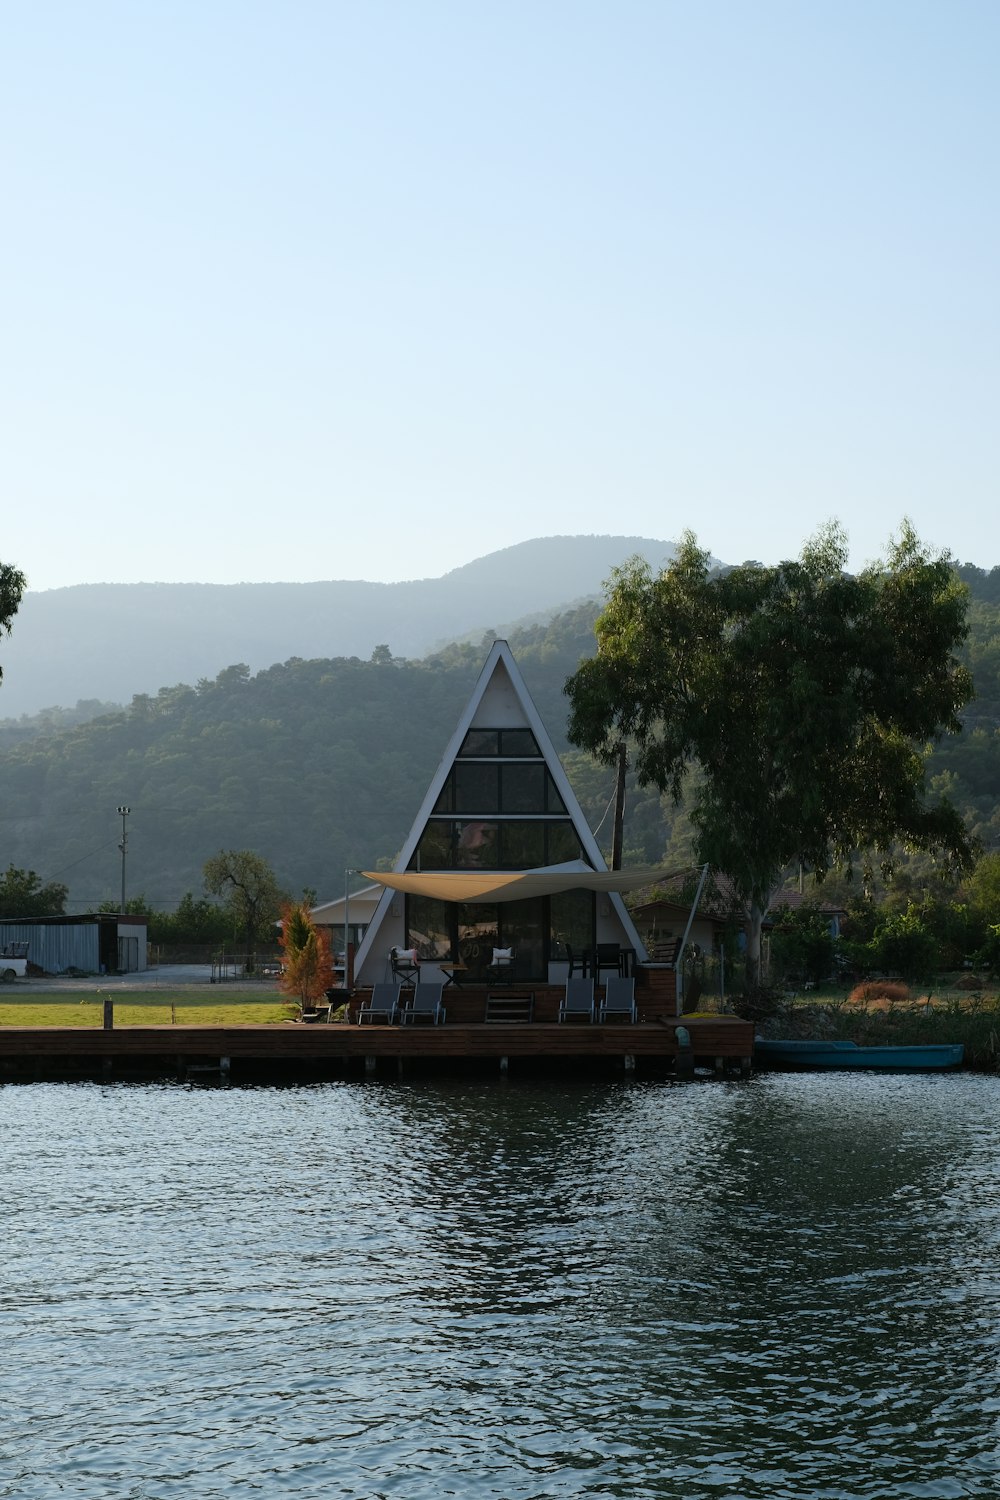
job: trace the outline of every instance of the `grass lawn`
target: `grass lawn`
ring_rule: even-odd
[[[224,1002],[215,995],[203,997],[190,989],[158,990],[147,995],[140,993],[116,995],[95,989],[93,993],[75,993],[71,996],[43,995],[30,1002],[9,998],[7,993],[0,994],[0,1027],[60,1027],[101,1028],[103,1024],[103,1001],[108,998],[114,999],[114,1023],[116,1027],[130,1026],[181,1025],[207,1026],[280,1023],[295,1018],[298,1010],[273,993],[261,994],[259,989],[249,990],[227,989]]]
[[[945,976],[932,986],[913,985],[907,999],[851,998],[844,988],[817,989],[785,999],[767,1025],[767,1035],[851,1040],[861,1045],[915,1045],[964,1043],[967,1066],[995,1070],[1000,1062],[1000,996],[994,984],[976,992],[957,987],[957,976]]]

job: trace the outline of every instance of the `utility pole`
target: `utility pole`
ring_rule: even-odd
[[[625,807],[625,785],[627,757],[626,741],[620,741],[618,747],[618,761],[611,869],[620,870],[622,866],[623,827]]]
[[[126,871],[127,835],[126,820],[130,813],[130,807],[123,805],[119,805],[117,811],[122,820],[122,831],[121,840],[118,846],[121,854],[121,891],[120,912],[122,916],[126,914]]]

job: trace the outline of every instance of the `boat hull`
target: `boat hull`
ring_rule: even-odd
[[[872,1071],[913,1072],[941,1071],[961,1067],[965,1050],[962,1045],[888,1046],[862,1046],[849,1042],[759,1040],[755,1040],[754,1061],[758,1067],[780,1069],[867,1070]]]

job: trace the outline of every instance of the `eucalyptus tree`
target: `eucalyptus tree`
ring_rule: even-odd
[[[276,926],[281,906],[288,898],[281,890],[271,867],[265,859],[250,850],[222,850],[207,861],[203,868],[204,884],[210,894],[220,897],[237,930],[242,932],[245,941],[247,964],[251,963],[256,943],[262,939],[277,940]]]
[[[788,865],[801,860],[820,876],[836,865],[850,870],[859,852],[890,870],[894,844],[928,849],[964,867],[972,859],[971,841],[957,812],[943,799],[931,807],[924,799],[924,751],[928,741],[961,728],[958,713],[971,695],[971,678],[954,654],[965,638],[966,593],[947,554],[930,555],[907,522],[882,560],[853,577],[846,570],[846,537],[837,525],[828,526],[794,560],[767,567],[754,563],[715,573],[692,533],[686,533],[672,562],[657,575],[639,558],[614,571],[596,629],[597,653],[567,679],[570,739],[610,765],[623,738],[633,743],[637,778],[678,799],[690,770],[698,856],[729,879],[748,916],[748,979],[759,980],[761,924],[774,890]]]
[[[18,609],[27,585],[25,575],[14,566],[0,562],[0,637],[11,634],[11,623]],[[2,679],[2,666],[0,666],[0,679]]]

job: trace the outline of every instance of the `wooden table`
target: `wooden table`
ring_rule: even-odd
[[[469,972],[469,966],[459,963],[438,963],[437,967],[446,975],[443,987],[455,986],[461,988],[464,981],[463,976]]]

